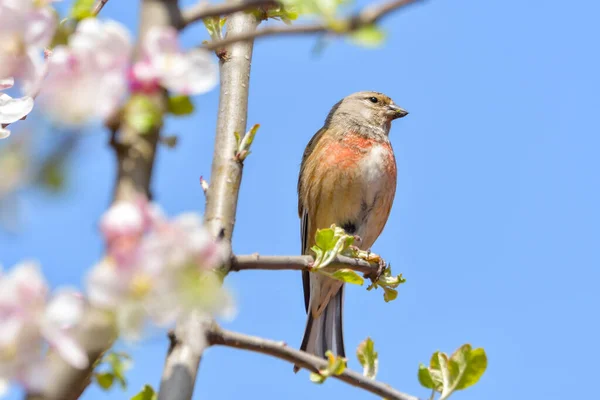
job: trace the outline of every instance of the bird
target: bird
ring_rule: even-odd
[[[334,105],[328,114],[324,124],[309,141],[303,154],[298,182],[298,212],[301,222],[301,240],[302,254],[310,256],[317,229],[323,229],[335,224],[356,237],[354,244],[362,250],[369,250],[381,233],[389,217],[396,190],[397,170],[395,157],[389,136],[392,121],[407,116],[408,112],[394,103],[387,95],[373,91],[361,91],[347,96]],[[325,353],[329,350],[338,356],[345,357],[343,325],[344,282],[320,274],[302,271],[305,308],[307,313],[306,326],[300,350],[325,358]]]

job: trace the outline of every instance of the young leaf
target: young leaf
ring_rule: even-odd
[[[71,17],[77,20],[81,20],[93,16],[92,10],[96,0],[76,0],[73,5],[70,12]]]
[[[311,372],[309,378],[312,382],[317,384],[321,384],[325,381],[326,377],[318,373]]]
[[[354,271],[350,269],[340,269],[331,274],[332,277],[341,281],[352,284],[363,285],[364,283],[364,279]]]
[[[378,47],[384,41],[385,37],[385,33],[381,29],[374,25],[369,25],[364,27],[363,27],[349,35],[349,39],[356,44],[366,47],[373,48]]]
[[[369,337],[360,343],[357,349],[357,357],[360,363],[363,367],[363,375],[371,379],[375,379],[378,369],[378,353],[374,349],[374,342]]]
[[[171,96],[168,98],[168,102],[167,106],[168,112],[174,115],[179,116],[192,114],[194,110],[194,105],[191,100],[189,96],[178,95],[180,96]]]
[[[131,398],[131,400],[155,400],[157,399],[157,395],[154,390],[151,386],[146,384],[139,393],[138,393]]]
[[[487,357],[484,349],[482,348],[472,349],[469,344],[465,344],[455,351],[450,358],[451,362],[457,364],[462,370],[462,365],[465,365],[462,378],[458,383],[455,390],[462,390],[471,386],[477,383],[487,368]]]
[[[103,357],[99,364],[103,364],[107,366],[108,370],[101,372],[99,372],[94,375],[99,385],[106,390],[110,389],[116,380],[124,391],[127,387],[127,382],[125,376],[126,370],[130,368],[131,362],[130,356],[124,353],[114,352],[110,352]]]
[[[406,281],[402,276],[402,274],[396,275],[398,276],[393,276],[391,270],[391,266],[387,266],[377,281],[372,283],[366,290],[371,290],[374,288],[382,287],[384,291],[384,300],[387,302],[391,301],[397,298],[398,292],[394,289]]]
[[[99,386],[104,390],[108,390],[112,387],[114,380],[114,376],[112,373],[108,372],[104,372],[102,373],[98,373],[94,374],[94,377]]]
[[[384,291],[384,300],[385,302],[389,302],[394,300],[396,299],[398,295],[398,291],[397,290],[386,287],[383,287]]]
[[[334,230],[330,228],[326,229],[318,229],[315,236],[315,245],[324,250],[328,250],[332,248],[335,244],[334,237]]]
[[[152,101],[146,95],[133,95],[125,106],[124,117],[125,122],[141,134],[145,134],[158,127],[162,124],[162,115],[160,111]]]
[[[487,366],[487,357],[483,348],[473,349],[469,344],[465,344],[458,349],[449,357],[444,353],[436,352],[432,355],[429,368],[420,364],[418,373],[419,381],[423,387],[432,389],[441,393],[440,400],[446,400],[454,391],[464,389],[475,384],[482,376]]]
[[[315,383],[320,384],[324,382],[327,377],[334,375],[341,375],[344,371],[346,367],[346,359],[342,357],[338,356],[334,356],[332,352],[328,350],[326,353],[328,364],[326,368],[322,369],[317,373],[310,373],[310,380]]]

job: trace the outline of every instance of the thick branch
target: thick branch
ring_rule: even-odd
[[[182,11],[182,15],[180,29],[183,29],[189,25],[209,17],[215,17],[232,14],[241,11],[247,11],[256,8],[264,8],[278,5],[279,3],[274,0],[246,0],[248,1],[238,3],[230,2],[213,4],[201,2]]]
[[[75,336],[84,348],[90,361],[89,367],[84,370],[75,369],[66,363],[54,352],[49,353],[50,367],[47,386],[43,394],[28,394],[27,399],[60,400],[73,400],[78,398],[90,383],[95,362],[111,347],[116,337],[114,322],[110,316],[101,311],[90,307],[85,314],[85,318]],[[112,142],[117,155],[118,174],[115,186],[114,200],[133,200],[139,195],[149,196],[151,178],[160,128],[144,133],[138,132],[130,126],[123,125],[117,141],[116,137]],[[151,27],[163,25],[176,25],[179,14],[178,0],[141,0],[140,35],[142,39]],[[157,94],[152,100],[160,110],[166,109],[166,99],[164,94]],[[100,1],[97,6],[102,7],[106,1]]]
[[[232,258],[230,271],[255,270],[310,270],[310,265],[314,260],[312,256],[262,256],[258,254],[250,255],[239,255]],[[323,268],[327,270],[333,271],[344,268],[350,269],[364,274],[368,277],[372,277],[376,278],[381,271],[381,266],[377,263],[370,263],[364,260],[343,256],[337,256],[331,263]]]
[[[208,341],[210,345],[221,345],[248,350],[268,355],[279,358],[311,371],[316,372],[327,367],[327,363],[325,360],[305,352],[289,347],[284,343],[220,329],[215,323],[207,332]],[[418,398],[405,394],[394,389],[388,385],[366,377],[356,372],[347,369],[340,375],[334,375],[330,377],[338,379],[351,385],[360,388],[389,400],[418,400]]]
[[[353,32],[363,27],[374,24],[387,15],[396,10],[416,2],[418,0],[395,0],[390,2],[378,5],[368,7],[361,11],[348,17],[340,22],[341,29],[334,29],[324,22],[302,25],[275,25],[266,27],[252,32],[248,32],[241,34],[228,36],[222,40],[209,42],[201,47],[212,51],[235,42],[242,42],[258,38],[277,35],[292,35],[307,34],[326,33],[332,35],[341,35]]]
[[[253,43],[248,41],[243,43],[236,43],[224,49],[224,56],[220,58],[220,76],[221,80],[218,118],[210,185],[206,194],[205,225],[214,237],[220,238],[225,243],[228,259],[231,255],[231,242],[235,220],[243,164],[234,158],[236,147],[235,132],[242,134],[246,132],[249,82]],[[197,329],[208,322],[202,315],[193,315],[192,317],[178,323],[175,332],[175,339],[167,355],[159,393],[159,400],[187,400],[191,398],[202,353],[189,344],[201,332]],[[255,30],[258,22],[254,14],[238,12],[227,19],[227,36],[244,35]]]

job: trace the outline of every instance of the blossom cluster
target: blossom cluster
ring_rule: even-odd
[[[87,279],[87,294],[92,305],[114,311],[119,330],[125,338],[138,339],[148,321],[159,326],[171,325],[178,318],[193,310],[197,310],[227,317],[233,314],[233,303],[228,293],[221,286],[221,280],[215,271],[224,261],[224,253],[222,245],[214,239],[203,226],[200,217],[191,213],[184,213],[169,221],[157,206],[142,200],[134,202],[116,202],[102,217],[100,228],[106,242],[107,254],[90,272]]]
[[[222,286],[220,275],[215,271],[224,263],[224,247],[210,235],[197,214],[185,213],[169,220],[157,205],[141,199],[137,201],[121,201],[114,204],[101,218],[100,230],[106,243],[106,256],[89,271],[86,281],[86,299],[73,289],[59,289],[52,296],[37,264],[33,262],[23,262],[6,273],[0,272],[0,397],[9,382],[19,383],[31,391],[43,390],[46,383],[46,352],[50,348],[57,352],[65,361],[77,368],[88,367],[88,358],[73,336],[74,330],[83,319],[87,304],[114,315],[114,322],[121,336],[127,340],[139,340],[148,326],[165,327],[172,324],[179,318],[185,318],[193,311],[215,316],[232,317],[235,310],[231,296]],[[198,340],[190,345],[203,346],[203,339],[198,334]]]
[[[85,368],[88,364],[87,356],[72,337],[72,331],[83,318],[84,304],[83,297],[73,290],[63,289],[50,296],[49,289],[36,263],[29,261],[15,266],[7,273],[0,272],[0,396],[7,387],[9,381],[19,382],[28,389],[34,391],[42,390],[45,382],[46,363],[43,359],[48,347],[55,349],[60,356],[76,368]]]
[[[115,113],[122,104],[128,92],[148,94],[164,89],[178,95],[197,95],[211,90],[217,83],[217,67],[208,51],[197,49],[185,52],[179,45],[177,32],[173,27],[155,26],[145,32],[142,39],[141,52],[136,62],[132,64],[133,48],[131,35],[125,27],[116,21],[101,21],[93,16],[79,21],[67,44],[48,49],[57,33],[58,22],[56,14],[50,4],[56,0],[0,0],[0,91],[11,88],[16,81],[23,96],[14,98],[5,93],[0,93],[0,138],[9,136],[7,125],[24,118],[33,109],[34,99],[38,102],[43,112],[53,121],[69,125],[79,125],[95,120],[104,120]]]

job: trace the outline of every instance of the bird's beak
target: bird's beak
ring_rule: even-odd
[[[400,107],[392,103],[388,106],[391,116],[392,119],[395,119],[404,117],[409,114],[407,111]]]

